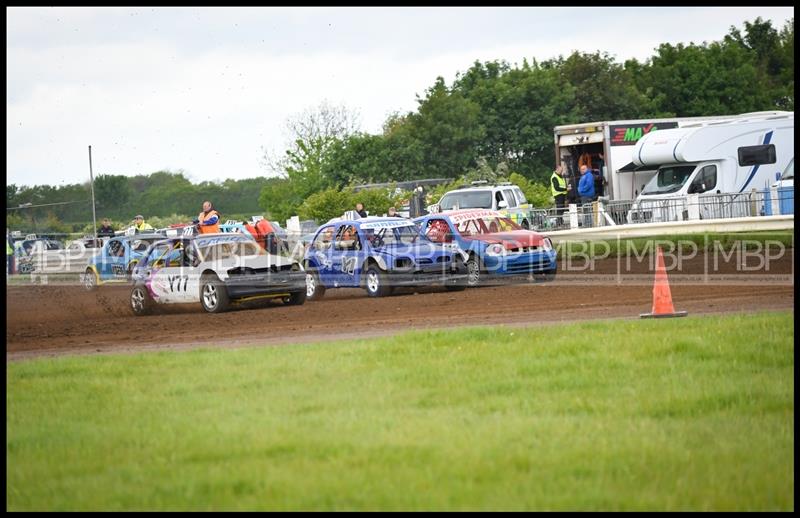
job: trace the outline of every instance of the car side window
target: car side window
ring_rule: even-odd
[[[513,190],[517,197],[518,203],[518,205],[524,205],[528,203],[527,199],[526,199],[525,195],[519,187],[513,189]]]
[[[329,226],[321,230],[317,235],[312,244],[313,248],[319,251],[323,251],[328,250],[331,246],[333,239],[333,226]]]
[[[147,259],[146,266],[150,268],[155,267],[161,267],[165,266],[164,262],[165,256],[170,249],[170,244],[162,244],[153,248]]]
[[[427,238],[434,242],[443,243],[452,242],[453,237],[448,224],[445,220],[436,218],[428,221],[425,233]]]
[[[690,194],[706,192],[715,188],[717,183],[717,170],[716,165],[707,165],[700,171],[690,187],[688,191]]]
[[[498,189],[495,193],[495,207],[499,207],[500,202],[504,201],[502,191]]]
[[[360,242],[357,230],[354,225],[342,225],[337,232],[335,242],[335,248],[338,250],[360,250]]]
[[[511,189],[504,189],[503,191],[509,208],[512,208],[517,206],[517,202]]]

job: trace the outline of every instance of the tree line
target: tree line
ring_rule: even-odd
[[[137,214],[164,217],[173,214],[197,214],[200,201],[210,198],[225,215],[264,214],[279,221],[298,213],[301,217],[319,215],[319,199],[328,204],[333,193],[353,195],[352,185],[442,177],[457,182],[480,171],[505,171],[504,179],[513,173],[539,203],[547,203],[545,183],[554,166],[553,128],[558,125],[607,120],[724,115],[757,111],[794,109],[793,18],[779,29],[759,17],[740,28],[734,27],[719,41],[659,46],[644,63],[632,58],[621,63],[605,52],[578,52],[543,61],[524,59],[521,64],[498,60],[474,63],[448,84],[439,76],[418,100],[414,111],[389,115],[379,135],[358,131],[350,112],[323,104],[288,121],[293,140],[279,157],[265,156],[267,167],[276,176],[193,184],[182,174],[165,171],[139,176],[101,175],[94,181],[99,215],[123,220]],[[27,202],[42,203],[89,198],[88,184],[82,185],[22,187],[7,185],[8,207]],[[72,204],[27,210],[41,221],[91,222],[91,205]],[[403,195],[392,194],[386,203],[402,201]],[[10,211],[8,218],[18,218],[23,211]]]

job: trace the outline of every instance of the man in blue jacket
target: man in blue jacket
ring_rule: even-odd
[[[595,180],[591,170],[585,164],[580,166],[581,177],[578,186],[578,193],[580,196],[582,204],[591,203],[595,196]]]

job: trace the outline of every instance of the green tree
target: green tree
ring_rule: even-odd
[[[132,190],[127,177],[120,175],[101,174],[94,180],[94,188],[97,211],[107,217],[120,217],[125,209],[131,197]]]

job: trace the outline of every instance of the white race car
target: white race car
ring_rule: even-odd
[[[282,256],[268,254],[249,236],[228,233],[193,236],[177,236],[153,243],[132,272],[133,287],[130,298],[131,307],[136,316],[151,313],[156,304],[200,302],[205,312],[216,313],[224,311],[233,303],[257,299],[280,298],[288,305],[302,305],[306,298],[305,272],[298,262]]]

